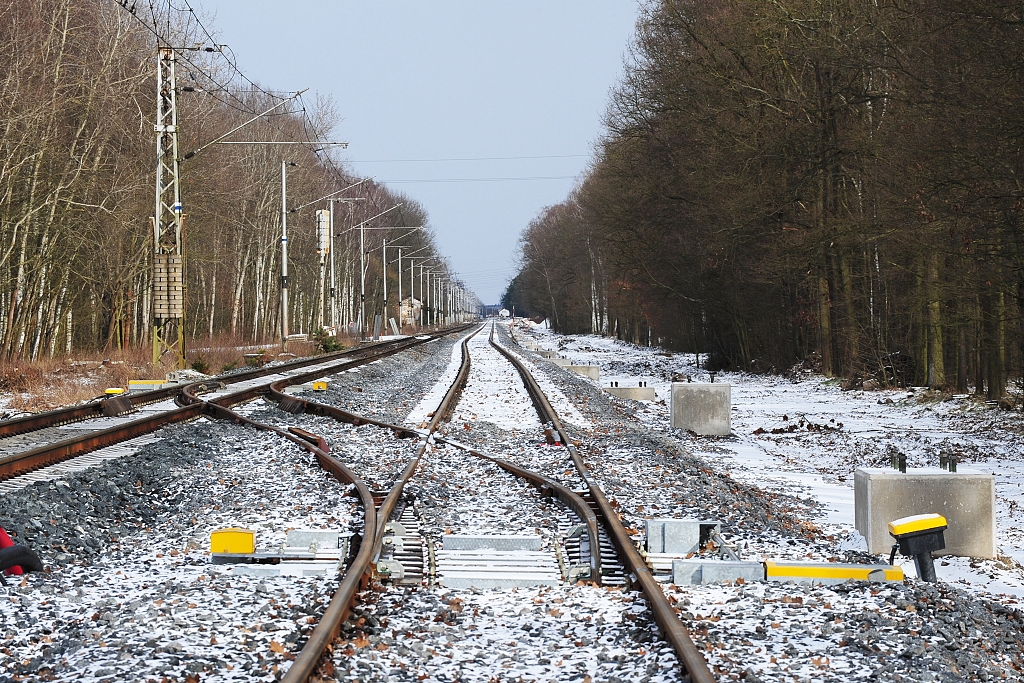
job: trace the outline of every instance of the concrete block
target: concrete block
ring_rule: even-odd
[[[566,368],[571,370],[592,380],[599,381],[600,377],[600,373],[599,366],[581,366],[571,365]]]
[[[855,527],[867,541],[868,551],[875,554],[888,554],[895,541],[888,533],[888,522],[912,515],[935,513],[947,518],[948,526],[944,533],[946,548],[935,555],[952,555],[994,559],[997,555],[995,513],[995,484],[993,475],[963,468],[954,473],[932,468],[912,469],[903,474],[897,470],[880,468],[857,468],[855,475]]]
[[[720,523],[713,520],[661,518],[645,520],[645,529],[647,548],[647,553],[658,553],[684,555],[695,552],[699,552],[701,546],[710,536],[712,532],[720,532]]]
[[[674,382],[671,386],[671,403],[672,427],[692,431],[699,435],[709,435],[726,436],[731,434],[731,385],[718,383],[688,383]]]
[[[602,390],[607,393],[618,398],[641,401],[651,401],[655,400],[655,390],[650,387],[606,387]]]
[[[534,535],[497,535],[481,536],[459,535],[445,535],[442,540],[443,550],[474,550],[478,549],[539,551],[541,547],[541,537]]]
[[[746,582],[759,581],[765,580],[765,568],[763,563],[754,561],[719,561],[695,559],[687,560],[674,560],[672,564],[673,583],[677,585],[690,585],[713,584],[742,579]]]
[[[545,350],[539,350],[535,352],[542,358],[547,359],[553,359],[557,357],[557,352],[553,351]]]
[[[561,358],[551,358],[547,359],[552,363],[561,367],[567,367],[571,365],[571,361],[569,359]]]
[[[766,580],[778,582],[792,582],[800,584],[819,584],[831,585],[853,580],[862,580],[879,582],[888,581],[904,581],[904,575],[901,568],[890,565],[875,565],[819,562],[786,562],[766,561],[764,564]]]
[[[338,549],[340,533],[338,530],[304,529],[294,529],[287,532],[285,542],[285,546],[289,548],[308,548],[315,543],[316,549]]]

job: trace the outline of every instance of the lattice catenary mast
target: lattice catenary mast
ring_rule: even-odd
[[[183,216],[179,182],[175,68],[176,57],[173,48],[159,46],[157,65],[157,114],[155,127],[157,160],[155,192],[155,213],[153,219],[152,302],[153,318],[152,333],[154,366],[167,353],[174,354],[176,368],[185,368],[184,300]]]

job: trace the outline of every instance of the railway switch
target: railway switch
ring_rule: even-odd
[[[894,561],[897,550],[904,555],[913,557],[919,578],[927,582],[933,582],[937,580],[932,556],[932,552],[945,549],[944,531],[947,527],[947,521],[941,514],[931,513],[906,517],[889,522],[889,532],[897,541],[892,550],[890,562]]]

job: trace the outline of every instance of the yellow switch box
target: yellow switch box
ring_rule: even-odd
[[[241,528],[227,528],[210,532],[210,551],[214,554],[251,554],[255,552],[255,531]]]
[[[315,391],[327,391],[327,381],[317,381],[312,383],[312,389]]]
[[[123,394],[126,391],[122,388],[118,387],[114,387],[105,389],[105,394],[109,396],[114,396]]]

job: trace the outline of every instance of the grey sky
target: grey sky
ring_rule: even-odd
[[[547,0],[415,2],[411,0],[201,0],[247,76],[273,89],[294,90],[306,87],[334,98],[343,119],[336,136],[351,143],[346,154],[355,172],[376,177],[424,204],[443,253],[485,303],[496,303],[513,271],[518,234],[541,209],[564,199],[587,164],[611,87],[617,82],[638,12],[637,0]],[[549,158],[434,161],[483,157],[545,157]],[[468,179],[531,178],[527,180],[468,181]]]

